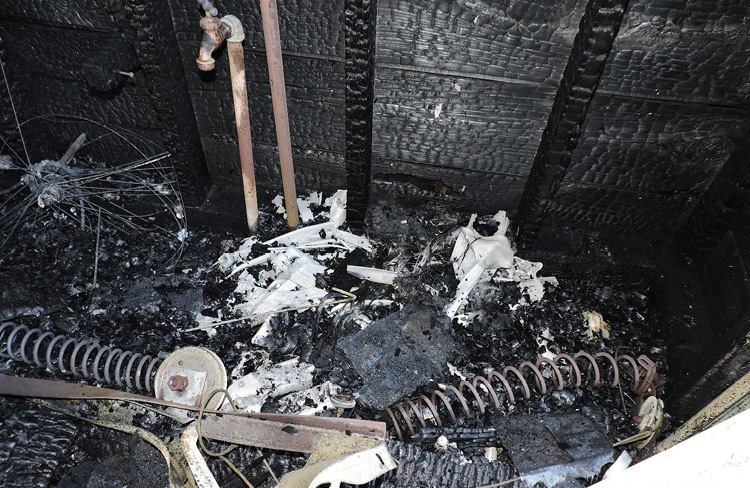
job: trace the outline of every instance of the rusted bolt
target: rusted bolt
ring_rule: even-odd
[[[179,375],[171,376],[168,382],[168,387],[173,391],[185,391],[189,385],[189,381],[187,377]]]

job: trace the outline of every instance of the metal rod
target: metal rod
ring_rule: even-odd
[[[271,88],[273,106],[279,153],[284,194],[288,225],[293,229],[297,227],[299,223],[293,161],[283,66],[277,4],[276,0],[261,0],[260,2]]]
[[[251,232],[256,232],[258,224],[258,207],[250,123],[243,47],[241,42],[227,42],[228,48],[231,81],[232,85],[235,117],[238,140],[238,144],[242,174],[243,189],[248,227]]]

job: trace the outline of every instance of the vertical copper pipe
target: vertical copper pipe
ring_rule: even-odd
[[[241,42],[235,42],[227,41],[228,49],[231,81],[232,85],[235,117],[241,166],[246,213],[249,230],[253,232],[257,230],[258,222],[258,209],[250,124],[243,48]]]
[[[277,5],[276,0],[260,0],[262,18],[267,57],[277,138],[288,223],[290,228],[296,228],[299,223],[296,192],[287,105],[280,36]]]

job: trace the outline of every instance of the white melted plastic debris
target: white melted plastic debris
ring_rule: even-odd
[[[541,299],[545,292],[544,284],[550,284],[556,286],[558,283],[555,277],[537,277],[543,263],[524,260],[516,256],[507,235],[510,222],[504,211],[499,211],[493,218],[498,224],[498,230],[491,236],[484,236],[475,230],[473,225],[477,215],[473,214],[467,226],[460,228],[451,257],[455,274],[459,282],[454,300],[445,309],[446,314],[452,318],[459,314],[465,306],[469,295],[476,285],[483,282],[516,281],[523,292],[527,294],[532,303]]]
[[[551,352],[548,346],[549,342],[554,342],[554,339],[548,327],[541,333],[541,335],[535,338],[536,341],[539,346],[544,348],[545,352],[541,354],[541,356],[551,360],[555,358],[555,354]]]
[[[287,361],[273,365],[267,364],[233,382],[227,389],[239,409],[246,412],[258,412],[269,397],[278,397],[310,388],[313,383],[314,366],[300,361],[297,357]],[[225,405],[224,409],[230,409],[230,405]]]
[[[327,410],[336,410],[331,400],[331,397],[341,392],[341,388],[338,386],[327,381],[322,384],[303,390],[286,395],[278,401],[279,405],[279,413],[289,414],[310,415],[315,415]]]
[[[232,306],[236,316],[245,318],[261,326],[252,341],[254,345],[265,346],[271,333],[270,319],[274,314],[286,311],[298,311],[317,307],[330,292],[316,286],[317,277],[330,271],[326,261],[358,248],[371,252],[373,248],[368,239],[340,229],[346,218],[346,190],[340,190],[323,202],[323,206],[328,209],[319,215],[329,217],[327,222],[303,227],[263,242],[268,248],[268,253],[253,258],[253,246],[260,243],[256,236],[246,239],[236,251],[223,254],[217,261],[218,268],[230,277],[236,277],[237,283],[235,294],[240,297]],[[309,210],[309,203],[320,204],[323,196],[319,193],[313,193],[305,201]],[[319,253],[316,259],[306,251],[322,249],[332,251],[328,253]],[[253,274],[252,269],[260,265],[270,265],[269,269]],[[274,201],[278,209],[282,209],[283,200],[277,197]],[[201,325],[209,327],[211,323],[204,320]]]
[[[322,192],[312,192],[307,198],[303,197],[297,197],[297,205],[301,222],[306,223],[313,221],[315,217],[310,207],[313,204],[320,205],[322,201]],[[272,202],[276,208],[276,213],[282,215],[286,220],[286,210],[284,204],[284,197],[281,195],[277,195],[272,201]]]

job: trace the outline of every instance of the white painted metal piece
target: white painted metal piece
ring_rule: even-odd
[[[745,411],[700,433],[663,452],[655,455],[629,468],[594,485],[595,488],[649,488],[692,488],[746,486],[750,476],[750,444],[747,440],[750,433],[750,411]]]
[[[196,485],[199,488],[220,488],[212,474],[204,458],[203,457],[197,444],[198,440],[198,434],[196,424],[192,424],[185,429],[181,438],[181,442],[185,457]]]

